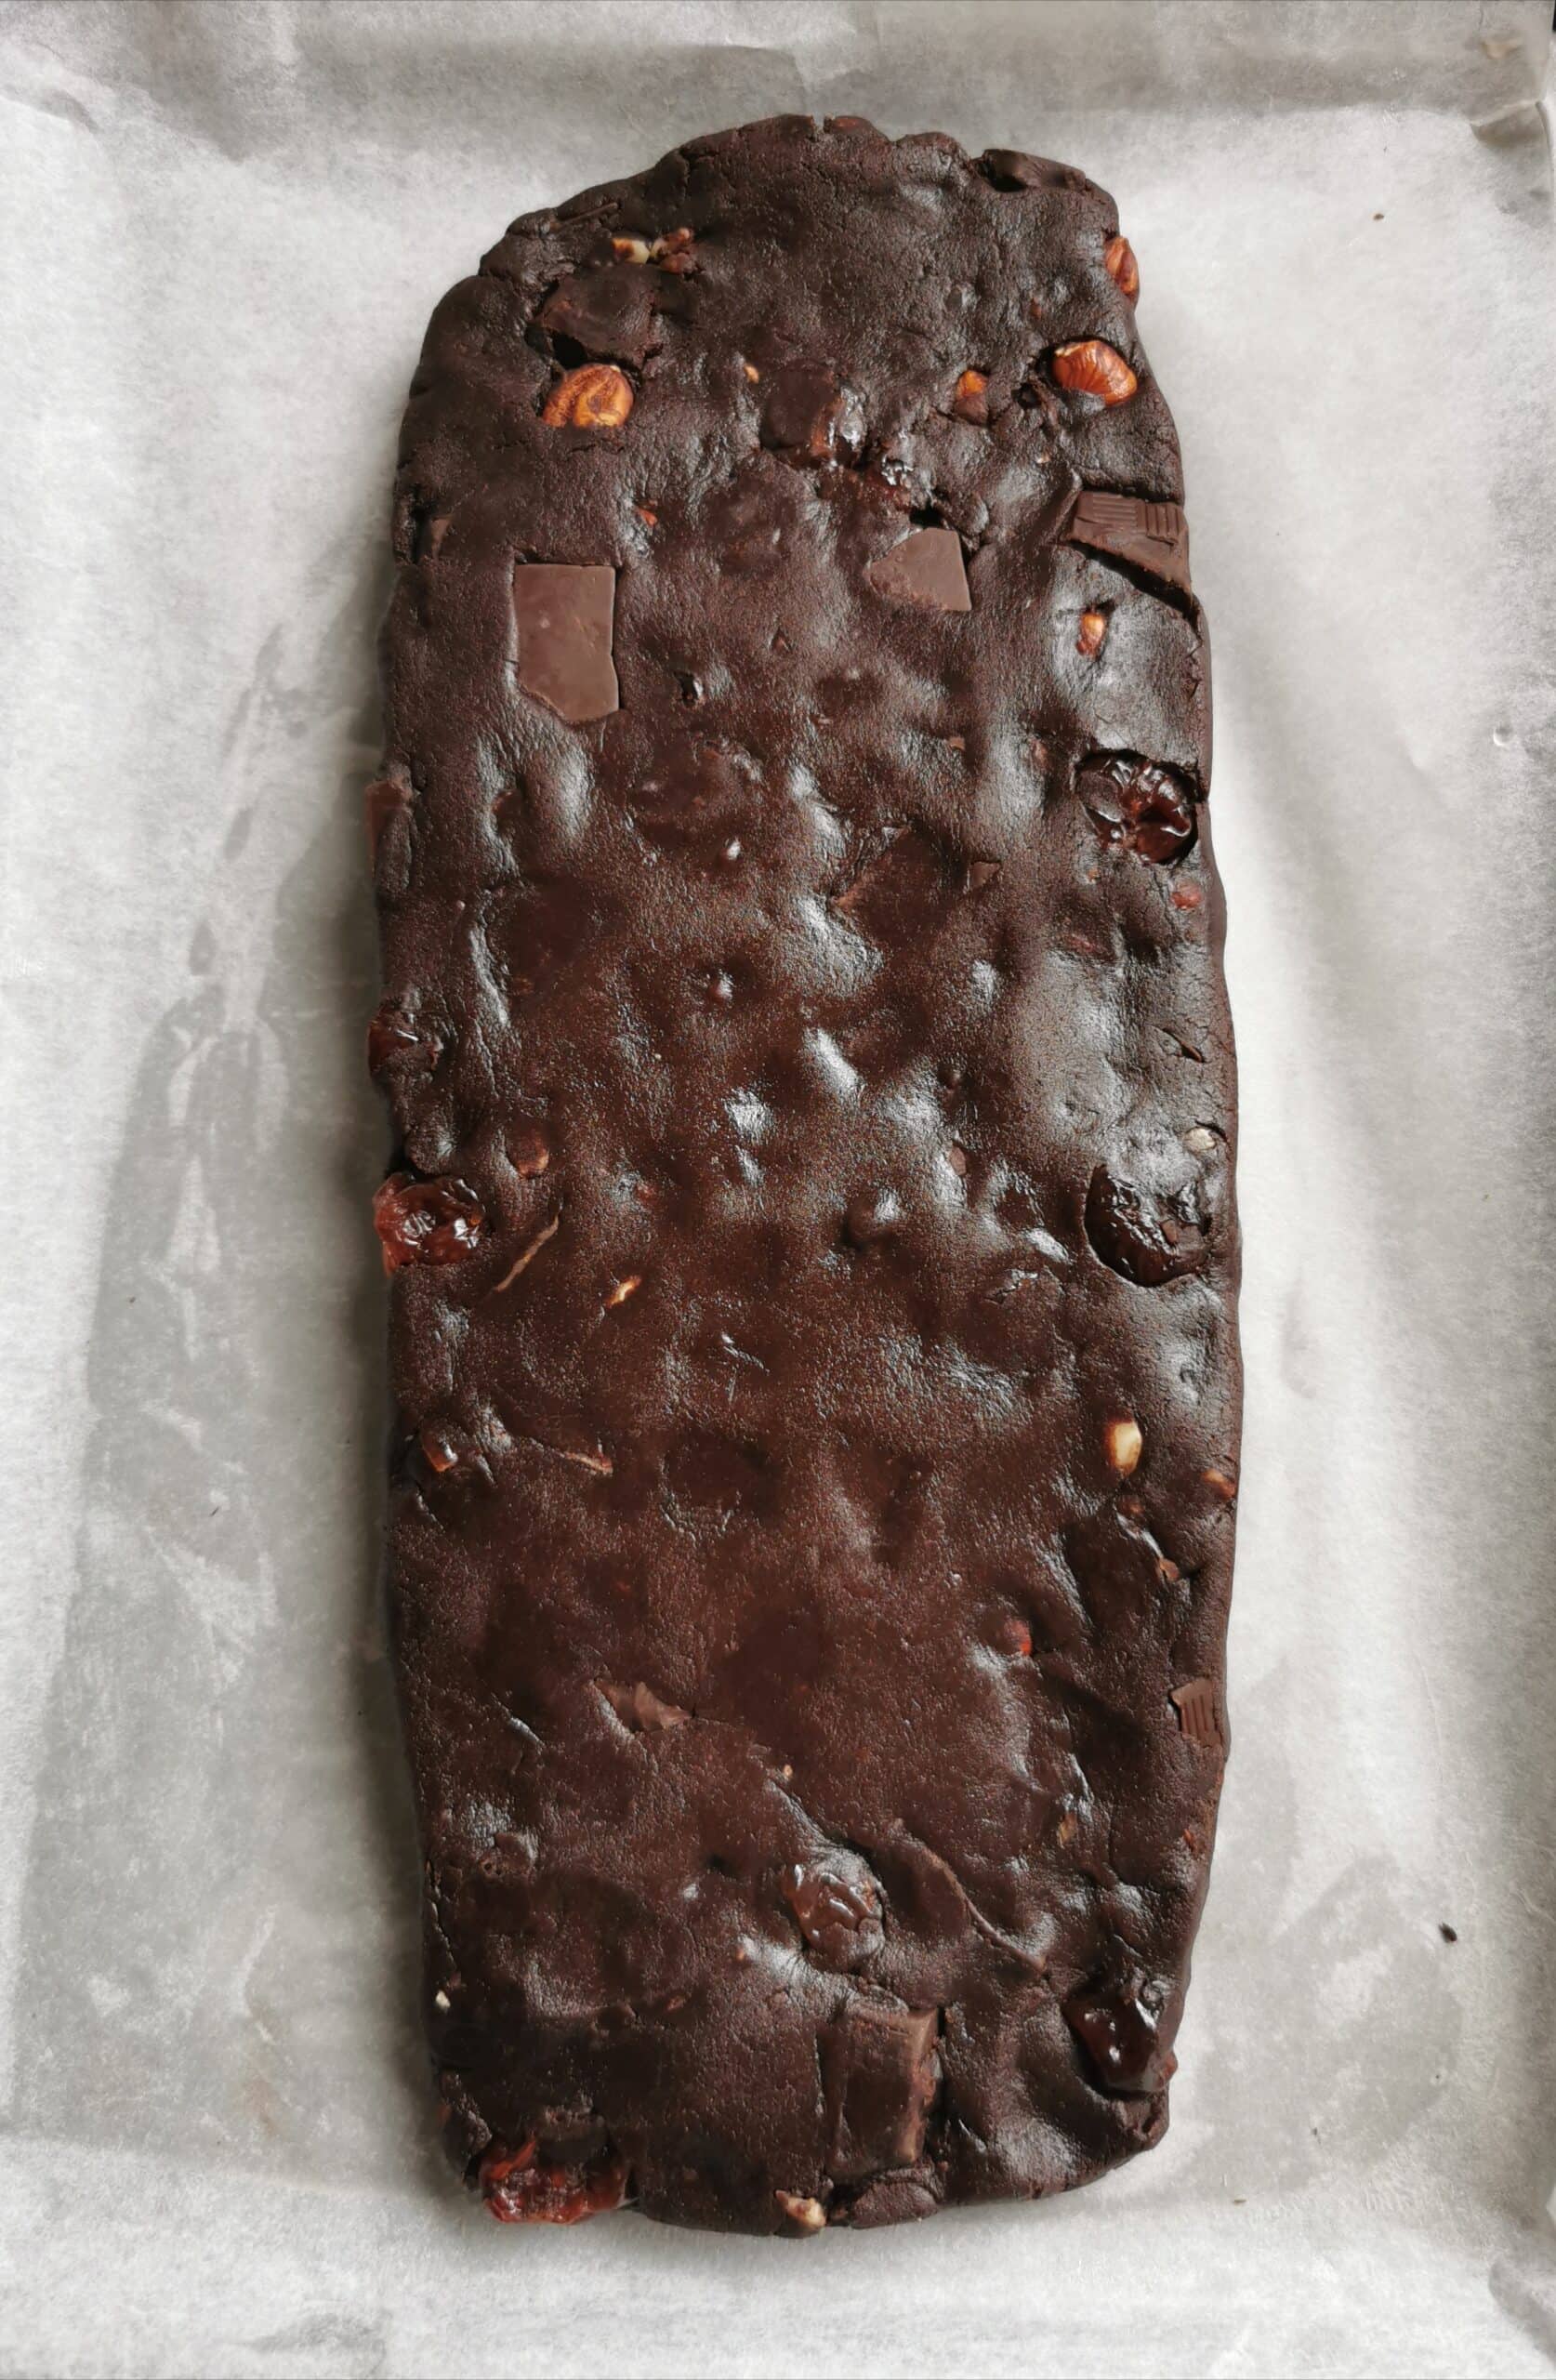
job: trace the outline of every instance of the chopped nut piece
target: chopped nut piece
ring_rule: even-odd
[[[987,396],[987,376],[979,370],[969,368],[962,372],[957,381],[952,405],[952,412],[959,418],[975,426],[986,427],[990,418]]]
[[[457,1452],[444,1434],[429,1427],[420,1432],[418,1443],[427,1461],[435,1472],[442,1474],[455,1467],[458,1460]]]
[[[644,264],[650,260],[651,251],[649,243],[638,236],[612,236],[611,245],[615,255],[621,259],[639,264]]]
[[[622,1725],[633,1731],[647,1733],[664,1732],[689,1723],[692,1714],[686,1710],[658,1696],[645,1682],[638,1681],[630,1686],[600,1682],[599,1689]]]
[[[658,515],[653,509],[643,506],[635,506],[633,509],[640,520],[648,526],[653,527],[658,524]]]
[[[389,779],[380,779],[366,787],[363,799],[365,821],[369,848],[370,865],[376,864],[379,846],[389,821],[411,805],[412,796],[409,788]]]
[[[1121,233],[1109,240],[1104,251],[1103,261],[1106,269],[1124,296],[1132,302],[1138,296],[1140,285],[1138,264],[1130,244]]]
[[[617,1281],[604,1301],[605,1310],[617,1308],[627,1301],[641,1285],[642,1276],[639,1275],[630,1275]]]
[[[1108,1461],[1122,1476],[1132,1474],[1140,1461],[1143,1445],[1142,1432],[1138,1422],[1131,1416],[1112,1420],[1106,1426],[1104,1441]]]
[[[542,1249],[558,1231],[561,1218],[560,1211],[531,1240],[521,1251],[508,1274],[496,1284],[492,1295],[498,1294],[507,1289],[526,1269]]]
[[[1101,610],[1088,610],[1081,615],[1076,649],[1083,656],[1093,657],[1101,649],[1107,634],[1108,615]]]
[[[1052,355],[1053,375],[1060,386],[1070,391],[1097,396],[1105,407],[1124,403],[1135,395],[1138,386],[1137,376],[1124,358],[1111,345],[1099,339],[1089,339],[1060,346]]]
[[[618,366],[591,363],[566,373],[551,390],[542,409],[541,417],[547,425],[586,428],[616,427],[624,423],[633,408],[634,397],[631,383]]]
[[[1230,1501],[1234,1500],[1238,1492],[1235,1481],[1218,1469],[1207,1469],[1202,1474],[1204,1480],[1224,1500]]]
[[[1176,1710],[1182,1735],[1206,1749],[1221,1750],[1222,1739],[1218,1717],[1215,1687],[1211,1680],[1201,1677],[1172,1690],[1169,1698]]]
[[[805,2232],[813,2233],[825,2227],[826,2217],[824,2206],[816,2198],[776,2189],[774,2198],[784,2215]]]
[[[605,1477],[613,1474],[613,1461],[600,1451],[593,1453],[559,1448],[551,1449],[567,1461]]]
[[[538,1130],[533,1130],[522,1135],[510,1148],[509,1155],[515,1172],[522,1179],[536,1178],[547,1170],[550,1159],[549,1149]]]
[[[1220,1136],[1213,1129],[1206,1126],[1194,1126],[1184,1136],[1184,1146],[1195,1155],[1209,1155],[1216,1149]]]
[[[969,1169],[969,1158],[967,1151],[957,1143],[952,1142],[945,1151],[946,1162],[953,1173],[961,1178],[966,1178]]]
[[[745,376],[748,381],[754,384],[759,381],[760,376],[758,368],[747,361],[743,366]]]

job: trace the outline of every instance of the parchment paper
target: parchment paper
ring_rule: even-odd
[[[3,891],[4,1586],[0,1595],[0,2370],[11,2374],[1525,2374],[1556,2371],[1556,2069],[1552,1274],[1556,249],[1545,121],[1546,0],[1429,5],[355,5],[7,6],[0,13]],[[375,1606],[382,1297],[365,1217],[386,1136],[360,1057],[375,972],[359,795],[376,751],[375,660],[395,427],[429,310],[521,209],[649,163],[679,138],[778,109],[841,112],[1072,158],[1114,190],[1142,264],[1141,329],[1184,434],[1196,566],[1216,644],[1217,813],[1244,1079],[1248,1421],[1233,1659],[1233,1758],[1167,2143],[1122,2176],[1070,2200],[798,2245],[679,2236],[628,2218],[557,2234],[499,2231],[444,2175],[414,2028],[415,1871]]]

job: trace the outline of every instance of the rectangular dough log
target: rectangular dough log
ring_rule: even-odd
[[[390,1287],[395,1428],[389,1564],[396,1663],[426,1858],[427,2013],[452,2152],[501,2218],[564,2220],[627,2202],[678,2223],[798,2234],[1072,2187],[1156,2140],[1216,1818],[1238,1426],[1233,1067],[1208,825],[1209,696],[1173,428],[1135,330],[1136,269],[1111,201],[1075,171],[1016,153],[791,117],[690,143],[650,171],[520,221],[434,315],[402,432],[383,774],[368,798],[387,993],[370,1038],[399,1147],[375,1207]]]

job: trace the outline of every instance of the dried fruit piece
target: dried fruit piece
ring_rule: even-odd
[[[1115,235],[1107,243],[1103,255],[1104,265],[1123,295],[1132,302],[1139,297],[1140,280],[1137,259],[1128,240],[1120,233]]]
[[[814,2233],[826,2227],[826,2216],[824,2205],[813,2197],[780,2190],[774,2190],[774,2199],[785,2216],[806,2233]]]
[[[384,1002],[377,1010],[369,1024],[367,1035],[367,1062],[370,1075],[376,1077],[395,1056],[412,1050],[421,1050],[430,1057],[434,1046],[421,1036],[392,1002]]]
[[[1092,657],[1101,650],[1107,633],[1108,615],[1101,610],[1088,610],[1081,615],[1076,642],[1076,651],[1085,657]]]
[[[1143,1446],[1143,1435],[1139,1422],[1133,1417],[1124,1416],[1111,1419],[1104,1429],[1104,1448],[1110,1466],[1126,1477],[1134,1472],[1140,1461]]]
[[[480,1244],[485,1229],[485,1212],[466,1183],[450,1177],[421,1180],[406,1172],[397,1172],[383,1183],[374,1196],[373,1219],[380,1238],[385,1272],[391,1275],[412,1264],[445,1265],[465,1260]]]
[[[496,2220],[506,2223],[537,2221],[567,2225],[622,2206],[627,2195],[627,2172],[622,2161],[607,2154],[579,2165],[539,2159],[534,2140],[512,2151],[494,2142],[480,2161],[479,2179],[485,2203]]]
[[[614,428],[625,422],[633,408],[634,394],[631,383],[620,367],[594,362],[567,372],[549,392],[540,416],[547,425],[584,428]]]
[[[1052,372],[1059,385],[1070,392],[1096,396],[1105,407],[1126,403],[1135,395],[1138,386],[1137,376],[1123,356],[1104,340],[1093,338],[1060,346],[1052,353]]]
[[[952,412],[958,417],[975,426],[987,426],[990,417],[987,395],[987,375],[970,366],[962,372],[957,380],[952,404]]]
[[[1142,2095],[1154,2092],[1169,2078],[1175,2064],[1161,2029],[1161,2013],[1167,1995],[1166,1985],[1146,1982],[1075,1993],[1063,2003],[1064,2019],[1081,2043],[1103,2090],[1120,2095]]]
[[[855,1966],[878,1951],[884,1939],[876,1888],[862,1858],[840,1849],[831,1850],[785,1870],[780,1886],[807,1944],[824,1965],[842,1970]]]
[[[1109,1268],[1140,1286],[1155,1288],[1202,1267],[1209,1252],[1210,1220],[1201,1211],[1191,1184],[1165,1196],[1120,1180],[1101,1165],[1090,1178],[1085,1210],[1085,1227],[1093,1250]]]
[[[1184,782],[1171,771],[1128,753],[1093,756],[1083,761],[1077,774],[1077,792],[1108,844],[1120,845],[1148,861],[1163,863],[1175,859],[1193,843],[1195,831],[1192,798]]]

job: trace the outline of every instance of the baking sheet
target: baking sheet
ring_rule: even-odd
[[[9,2374],[1537,2373],[1556,2371],[1556,1817],[1551,1288],[1556,294],[1543,0],[1431,5],[703,5],[100,6],[0,8],[0,394],[7,448],[0,580],[7,1448],[0,1674],[0,2371]],[[648,163],[680,137],[779,109],[846,113],[1072,158],[1115,192],[1144,271],[1141,330],[1179,418],[1217,667],[1216,804],[1245,1091],[1247,1435],[1232,1661],[1234,1752],[1167,2143],[1121,2176],[1067,2201],[800,2245],[685,2237],[626,2219],[557,2235],[500,2232],[452,2188],[434,2148],[414,2018],[415,1871],[374,1600],[381,1296],[365,1216],[385,1135],[360,1059],[375,971],[359,799],[376,750],[374,655],[396,422],[429,310],[520,210]]]

